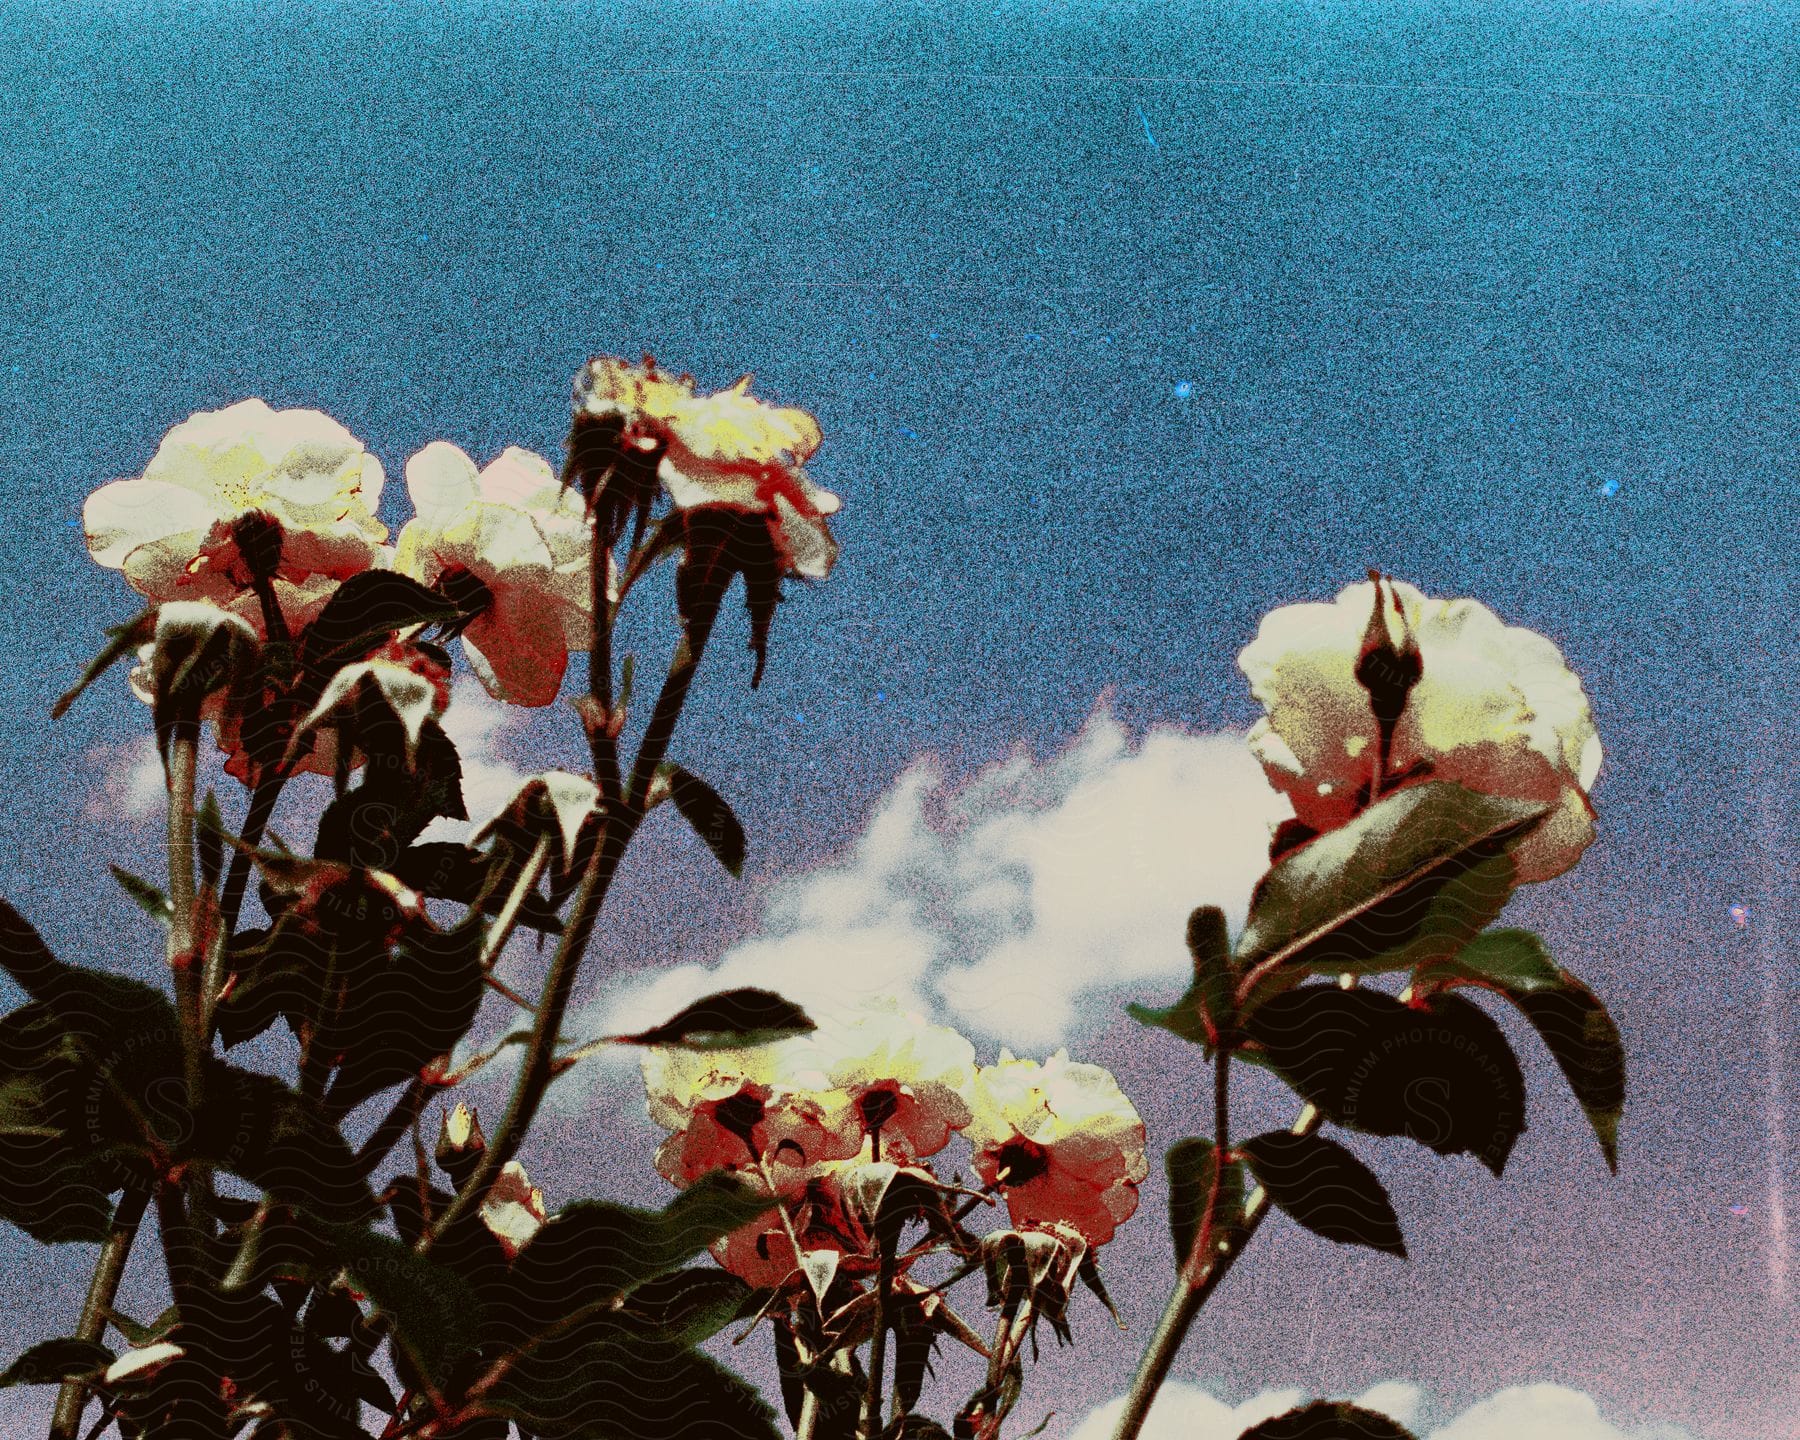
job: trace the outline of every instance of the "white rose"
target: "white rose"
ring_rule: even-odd
[[[1448,780],[1478,792],[1553,805],[1551,816],[1513,851],[1520,881],[1547,880],[1571,868],[1595,834],[1589,794],[1603,757],[1582,684],[1552,642],[1529,629],[1507,625],[1478,601],[1431,599],[1408,584],[1384,581],[1398,601],[1406,629],[1416,643],[1422,667],[1394,733],[1387,778]],[[1248,737],[1271,782],[1288,797],[1301,824],[1320,832],[1342,825],[1366,802],[1378,748],[1378,730],[1368,694],[1354,675],[1377,595],[1374,583],[1346,587],[1333,603],[1284,606],[1270,613],[1237,661],[1267,712]]]
[[[401,572],[481,608],[461,634],[473,670],[494,698],[529,706],[547,705],[556,699],[570,652],[590,645],[592,621],[592,533],[579,492],[563,487],[543,457],[513,446],[479,472],[469,456],[453,445],[435,441],[407,461],[406,480],[417,514],[399,533],[395,566]]]
[[[380,546],[388,530],[374,515],[384,481],[382,465],[339,423],[314,409],[275,410],[254,397],[219,411],[199,413],[170,430],[141,477],[111,482],[90,496],[83,511],[86,540],[95,562],[122,571],[131,586],[152,600],[233,599],[250,583],[233,532],[234,521],[260,511],[280,523],[282,534],[279,577],[296,585],[315,575],[341,579],[381,564]]]

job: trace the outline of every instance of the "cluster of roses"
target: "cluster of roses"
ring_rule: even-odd
[[[808,480],[803,467],[821,441],[816,422],[800,410],[769,406],[748,394],[748,377],[719,394],[699,394],[690,377],[601,356],[577,375],[569,460],[560,476],[542,456],[512,446],[481,470],[456,446],[434,441],[408,460],[404,474],[415,512],[392,546],[377,514],[384,468],[346,428],[317,410],[274,410],[257,398],[194,416],[171,430],[141,476],[107,484],[88,498],[83,518],[90,553],[158,607],[205,605],[207,623],[249,643],[289,642],[303,635],[347,579],[372,572],[395,572],[439,593],[457,611],[453,623],[474,673],[494,698],[524,706],[546,706],[558,695],[570,652],[590,645],[597,601],[594,554],[606,554],[605,603],[616,603],[634,575],[619,577],[610,551],[631,515],[643,525],[658,494],[668,497],[674,524],[665,549],[679,542],[713,568],[746,576],[759,677],[771,618],[782,578],[823,579],[837,556],[826,520],[840,502]],[[437,647],[405,640],[361,658],[272,740],[246,734],[268,705],[216,695],[207,702],[232,774],[248,783],[274,766],[331,773],[340,763],[329,720],[371,680],[414,735],[447,701],[448,659]],[[134,688],[149,701],[155,681],[147,633]],[[167,621],[195,625],[195,614],[176,610]]]
[[[927,1345],[938,1335],[952,1337],[988,1359],[999,1381],[1017,1380],[1019,1348],[1041,1314],[1062,1335],[1069,1294],[1079,1273],[1104,1298],[1094,1254],[1138,1208],[1137,1186],[1147,1175],[1144,1124],[1109,1072],[1058,1052],[1041,1063],[1002,1051],[996,1064],[977,1065],[973,1045],[959,1033],[879,999],[809,1034],[748,1050],[647,1050],[642,1063],[650,1114],[669,1133],[654,1157],[657,1171],[679,1188],[719,1171],[736,1172],[778,1199],[778,1209],[722,1238],[712,1249],[719,1264],[770,1299],[779,1342],[823,1365],[838,1351],[841,1366],[860,1380],[860,1363],[843,1354],[884,1324]],[[960,1275],[986,1270],[990,1302],[1002,1308],[1001,1332],[986,1344],[950,1309],[942,1283],[923,1276],[923,1262],[933,1254],[961,1260]],[[978,1395],[964,1413],[973,1433],[990,1433],[1018,1392]],[[970,1187],[943,1167],[944,1151],[959,1133],[972,1147]],[[1004,1202],[1011,1224],[978,1236],[964,1225],[985,1203]],[[1017,1256],[1021,1292],[1006,1305],[1008,1256]],[[914,1241],[898,1242],[905,1219],[923,1225]]]
[[[657,1049],[645,1052],[643,1070],[651,1117],[671,1133],[656,1152],[656,1170],[678,1187],[718,1170],[740,1171],[772,1186],[788,1213],[742,1228],[715,1247],[718,1261],[756,1287],[779,1288],[799,1282],[803,1265],[793,1243],[855,1257],[857,1224],[845,1201],[845,1180],[860,1166],[878,1162],[919,1168],[961,1132],[973,1147],[972,1168],[986,1189],[1004,1199],[1015,1229],[1069,1226],[1091,1246],[1103,1245],[1138,1206],[1137,1185],[1146,1176],[1145,1126],[1109,1072],[1058,1052],[1042,1063],[1002,1052],[996,1065],[977,1066],[972,1044],[956,1031],[878,1001],[847,1022],[771,1046],[723,1051]]]

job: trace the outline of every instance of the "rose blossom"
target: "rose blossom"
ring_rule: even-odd
[[[952,1132],[969,1124],[968,1091],[975,1074],[974,1047],[954,1029],[928,1024],[922,1016],[901,1010],[893,1000],[874,1002],[846,1026],[824,1026],[809,1041],[828,1084],[844,1095],[869,1136],[879,1135],[879,1158],[901,1164],[911,1164],[944,1148]]]
[[[558,693],[570,651],[587,647],[592,633],[592,533],[580,495],[561,486],[546,460],[534,453],[512,446],[478,472],[468,454],[445,442],[432,442],[407,462],[406,483],[418,515],[400,531],[395,567],[476,611],[461,631],[470,664],[488,692],[498,699],[532,707],[550,704]]]
[[[677,1186],[689,1183],[706,1173],[723,1168],[755,1168],[758,1161],[797,1167],[857,1155],[862,1139],[860,1125],[840,1096],[831,1095],[822,1073],[794,1069],[792,1046],[775,1045],[739,1050],[694,1051],[661,1047],[647,1049],[641,1061],[651,1119],[671,1133],[654,1157],[657,1171]]]
[[[376,566],[387,529],[374,515],[383,484],[383,468],[343,426],[322,413],[310,409],[275,410],[254,397],[218,411],[198,413],[169,431],[141,477],[109,482],[89,497],[83,510],[87,544],[96,563],[122,571],[129,585],[152,600],[232,599],[251,583],[255,567],[239,549],[239,522],[258,515],[279,525],[280,548],[273,575],[296,584],[318,575],[340,579]]]
[[[1077,1228],[1093,1246],[1105,1243],[1138,1206],[1137,1185],[1146,1177],[1145,1130],[1138,1113],[1105,1068],[1071,1061],[1062,1049],[1043,1063],[1016,1058],[1003,1048],[997,1065],[980,1067],[971,1094],[973,1117],[965,1132],[975,1148],[973,1167],[985,1184],[999,1186],[1015,1226],[1063,1221]]]
[[[1400,623],[1416,645],[1421,668],[1394,730],[1387,779],[1445,779],[1486,794],[1545,803],[1553,813],[1512,852],[1520,881],[1548,880],[1571,867],[1595,835],[1589,794],[1603,757],[1582,685],[1551,641],[1525,628],[1509,626],[1474,599],[1431,599],[1410,585],[1383,580],[1400,613],[1382,618],[1390,631]],[[1344,824],[1366,799],[1380,740],[1370,696],[1355,674],[1374,611],[1376,586],[1365,581],[1343,589],[1334,602],[1284,606],[1270,613],[1238,662],[1268,713],[1248,737],[1271,782],[1289,798],[1300,824],[1319,832]]]
[[[762,519],[783,575],[825,579],[835,560],[838,549],[825,520],[842,506],[837,496],[813,484],[801,467],[822,442],[818,422],[804,410],[769,405],[749,395],[748,375],[724,391],[700,396],[692,376],[663,373],[648,357],[641,365],[605,356],[592,361],[576,379],[577,416],[622,424],[622,446],[662,452],[657,474],[678,510],[720,509]]]

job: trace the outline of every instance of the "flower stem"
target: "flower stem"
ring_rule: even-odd
[[[203,1058],[210,1048],[200,968],[203,962],[196,945],[195,803],[198,720],[178,722],[170,741],[167,760],[167,843],[170,916],[166,951],[175,989],[182,1036],[188,1104],[197,1112],[201,1103]]]
[[[1197,1314],[1246,1247],[1272,1206],[1267,1191],[1259,1187],[1247,1200],[1241,1222],[1214,1244],[1205,1233],[1212,1226],[1210,1213],[1182,1270],[1154,1334],[1149,1341],[1112,1440],[1132,1440],[1140,1434],[1156,1395],[1162,1385]],[[1313,1105],[1306,1104],[1290,1128],[1294,1135],[1309,1135],[1317,1131],[1324,1117]]]
[[[355,1154],[355,1173],[365,1178],[371,1175],[393,1148],[407,1134],[422,1111],[434,1087],[416,1075],[401,1093],[387,1114]]]
[[[76,1330],[76,1338],[98,1342],[102,1337],[151,1193],[146,1185],[127,1187],[116,1206],[108,1235],[103,1242]],[[87,1399],[87,1387],[77,1379],[62,1383],[52,1418],[48,1440],[75,1440]]]
[[[228,937],[234,933],[245,896],[253,863],[250,852],[260,843],[288,775],[284,768],[278,766],[261,774],[252,790],[241,836],[242,845],[234,851],[227,873],[221,900],[221,922]]]
[[[583,874],[568,922],[550,964],[521,1067],[504,1117],[473,1174],[435,1224],[425,1227],[416,1248],[421,1253],[481,1202],[505,1164],[514,1158],[558,1069],[555,1050],[560,1041],[562,1023],[588,945],[620,861],[642,819],[651,780],[666,753],[691,686],[723,588],[721,584],[685,627],[634,764],[630,790],[621,813],[607,824]]]
[[[523,905],[536,886],[548,861],[551,843],[550,837],[548,833],[539,837],[532,852],[521,869],[486,934],[480,959],[480,967],[486,973],[493,969],[516,926]]]
[[[871,1340],[868,1378],[861,1431],[866,1440],[875,1440],[882,1432],[882,1414],[890,1304],[895,1266],[896,1235],[892,1241],[884,1239],[878,1241],[877,1306],[874,1332]]]

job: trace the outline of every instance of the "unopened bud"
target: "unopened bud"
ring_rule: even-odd
[[[285,536],[282,523],[266,510],[253,510],[240,515],[232,523],[232,537],[252,585],[265,583],[273,579],[280,567]]]
[[[436,1163],[460,1190],[473,1174],[487,1148],[485,1138],[475,1111],[460,1102],[443,1117],[435,1154]]]
[[[1408,696],[1422,675],[1422,656],[1391,580],[1374,570],[1369,571],[1376,593],[1354,676],[1369,695],[1371,709],[1379,727],[1379,763],[1384,773],[1396,727],[1406,708]],[[1380,794],[1380,775],[1371,794]]]

